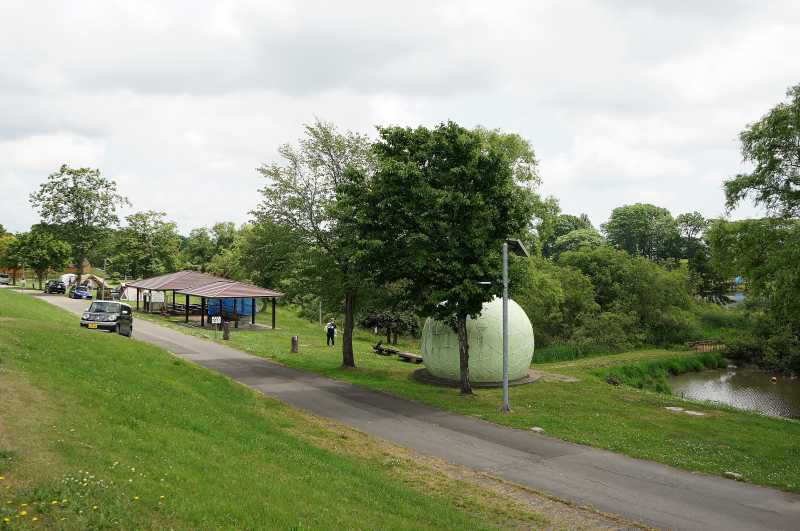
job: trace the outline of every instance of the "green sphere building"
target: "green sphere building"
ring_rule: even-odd
[[[480,315],[475,319],[467,318],[467,329],[469,348],[469,369],[471,382],[487,384],[502,382],[502,299],[496,298],[484,304]],[[456,333],[448,324],[428,318],[425,323],[422,334],[422,347],[424,363],[428,372],[434,377],[457,382],[460,378],[458,338]],[[531,324],[523,309],[515,302],[509,299],[508,303],[509,319],[509,381],[527,378],[534,351],[534,336]]]

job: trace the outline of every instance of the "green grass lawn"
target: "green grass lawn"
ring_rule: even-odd
[[[288,365],[423,402],[447,410],[522,429],[540,426],[548,435],[690,470],[722,475],[726,472],[737,472],[747,481],[800,493],[800,422],[773,418],[710,404],[690,403],[689,408],[707,413],[703,418],[666,411],[665,406],[687,406],[687,402],[673,396],[605,383],[602,368],[686,356],[697,356],[694,352],[646,350],[545,364],[534,363],[534,368],[577,378],[579,382],[540,381],[530,385],[510,388],[512,413],[500,414],[501,393],[500,389],[479,389],[474,396],[462,397],[456,389],[429,386],[413,380],[410,374],[421,366],[404,363],[393,357],[382,357],[372,353],[371,345],[382,338],[363,331],[356,332],[355,345],[357,369],[341,368],[341,348],[326,348],[323,328],[298,317],[290,308],[281,305],[278,312],[278,331],[232,331],[231,344],[244,350]],[[214,339],[214,331],[183,327],[176,318],[170,325],[185,332]],[[299,334],[301,346],[299,354],[290,354],[290,337]],[[405,340],[399,348],[419,352],[417,344]]]
[[[354,431],[317,419],[257,394],[223,377],[170,356],[165,350],[113,335],[78,328],[75,316],[26,295],[0,289],[0,528],[101,529],[179,528],[184,529],[234,528],[317,529],[464,529],[552,525],[522,503],[502,504],[499,495],[444,474],[424,460],[408,457],[399,450]]]

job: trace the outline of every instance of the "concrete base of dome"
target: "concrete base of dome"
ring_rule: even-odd
[[[412,377],[416,380],[425,383],[439,386],[456,388],[460,387],[460,381],[445,379],[434,376],[425,368],[421,368],[412,373]],[[541,374],[530,370],[525,377],[509,381],[509,386],[518,386],[533,383],[541,378]],[[498,388],[502,387],[502,381],[498,382],[471,382],[472,388]]]

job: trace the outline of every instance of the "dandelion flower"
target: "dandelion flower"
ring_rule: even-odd
[[[165,497],[166,496],[162,495],[160,497],[161,500],[165,499]]]
[[[19,506],[23,507],[27,507],[28,505],[27,503],[23,503]]]
[[[4,476],[0,475],[0,481],[4,480],[5,478]]]
[[[133,499],[134,501],[138,501],[139,500],[139,496],[134,496]]]
[[[22,516],[23,517],[27,515],[27,511],[23,510],[19,512],[19,516]]]
[[[3,520],[3,522],[7,524],[11,522],[11,519],[9,517],[5,517]]]
[[[38,521],[38,517],[33,517],[31,521],[33,522],[37,522]]]
[[[57,500],[52,500],[51,503],[51,505],[56,505],[60,502]]]

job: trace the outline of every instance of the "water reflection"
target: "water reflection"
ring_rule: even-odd
[[[721,370],[686,373],[672,378],[670,383],[674,395],[688,398],[720,402],[737,408],[761,412],[773,416],[800,418],[800,380],[780,376],[775,384],[770,381],[772,375],[761,371],[745,369]]]

